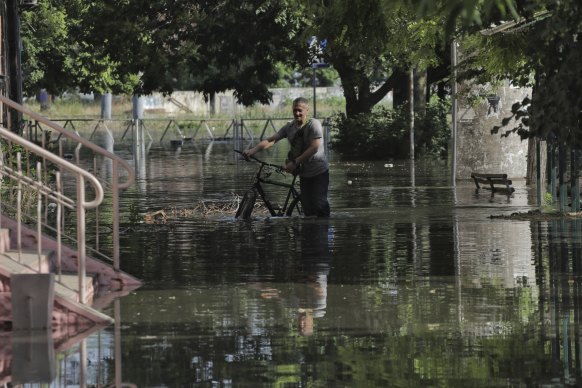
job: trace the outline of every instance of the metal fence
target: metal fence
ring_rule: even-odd
[[[51,119],[56,123],[80,136],[90,140],[99,135],[105,135],[115,142],[132,141],[136,136],[135,132],[138,127],[143,131],[145,136],[151,141],[166,142],[170,143],[190,141],[249,141],[261,140],[277,132],[291,118],[237,119],[178,119],[174,118],[160,119],[141,119],[113,120],[82,118],[67,118],[65,119]],[[48,141],[58,141],[59,134],[52,134],[49,128],[45,128],[44,124],[38,121],[27,121],[29,140],[39,142],[43,136],[48,136]],[[329,141],[329,120],[324,119],[323,123],[326,137]]]

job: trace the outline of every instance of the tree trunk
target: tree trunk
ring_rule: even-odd
[[[361,102],[356,91],[358,87],[348,80],[342,80],[342,84],[344,92],[346,103],[346,113],[347,117],[353,117],[361,113],[367,112],[366,109],[363,109],[360,103]]]
[[[378,104],[394,87],[394,82],[397,74],[393,73],[379,88],[375,88],[372,92],[372,83],[364,72],[344,64],[340,64],[335,66],[341,80],[346,102],[346,113],[347,117],[353,117],[362,113],[369,113],[377,103]],[[404,93],[408,93],[407,84],[407,73],[402,73],[405,77]]]
[[[537,179],[537,170],[536,166],[540,161],[537,160],[536,151],[536,143],[535,139],[531,138],[528,141],[527,167],[526,178],[526,185],[531,185],[535,183]]]
[[[210,94],[209,101],[209,112],[211,116],[217,115],[215,114],[217,113],[216,106],[216,93],[214,92]]]
[[[408,73],[398,70],[394,71],[394,78],[395,78],[394,82],[393,93],[393,106],[396,107],[404,105],[408,100]]]
[[[439,46],[436,51],[439,58],[439,65],[430,67],[427,70],[427,85],[436,85],[436,95],[442,100],[446,98],[450,93],[449,87],[450,89],[451,63],[451,44],[449,43],[441,47]],[[428,91],[427,101],[429,101],[431,93],[429,88]]]

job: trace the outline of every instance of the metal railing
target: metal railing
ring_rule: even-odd
[[[1,209],[13,215],[17,223],[16,239],[19,252],[22,248],[21,233],[21,225],[34,226],[37,234],[36,238],[39,261],[42,250],[43,235],[49,235],[57,240],[57,269],[60,275],[61,244],[65,244],[72,248],[76,248],[79,283],[79,299],[84,304],[85,282],[86,277],[85,263],[88,250],[94,258],[111,262],[116,270],[119,270],[119,200],[120,190],[127,188],[134,182],[134,171],[125,160],[19,104],[0,95],[0,102],[6,106],[22,113],[27,119],[43,124],[39,145],[0,126],[0,136],[2,148],[0,162],[0,177]],[[100,249],[98,233],[93,246],[89,246],[87,242],[86,225],[90,210],[97,232],[107,225],[100,215],[104,210],[110,212],[111,244],[109,256]],[[103,174],[81,167],[80,158],[81,149],[86,149],[93,153],[94,158],[98,157],[111,162],[111,171],[110,180]],[[52,151],[48,150],[47,136],[44,131],[45,126],[52,133],[58,133],[58,146]],[[65,142],[74,148],[73,155],[65,155],[63,146]],[[121,171],[126,179],[121,183]],[[110,198],[111,203],[105,203],[104,198]],[[88,186],[92,193],[87,193]]]
[[[133,141],[137,127],[143,131],[143,139],[147,138],[150,144],[156,141],[162,143],[166,141],[172,145],[181,144],[186,142],[228,140],[238,143],[244,141],[253,142],[257,139],[262,140],[275,132],[292,118],[193,118],[183,117],[179,118],[170,117],[166,118],[124,119],[74,118],[66,118],[52,119],[53,122],[62,123],[62,127],[68,129],[92,141],[99,132],[103,132],[111,142]],[[43,132],[42,123],[35,121],[29,121],[27,126],[31,139],[40,139],[38,132]],[[326,118],[322,120],[325,137],[329,144],[331,132],[330,120]]]
[[[177,140],[196,141],[237,140],[249,140],[253,141],[257,138],[261,139],[273,133],[291,118],[223,118],[169,118],[119,119],[80,118],[55,118],[50,121],[61,124],[63,128],[68,129],[79,135],[91,140],[101,131],[114,141],[120,142],[133,140],[134,130],[138,126],[144,130],[144,134],[150,141],[169,142]],[[43,123],[32,120],[27,123],[28,131],[34,139],[40,139],[38,132],[42,131]]]

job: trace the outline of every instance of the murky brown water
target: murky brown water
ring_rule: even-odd
[[[141,387],[185,387],[276,386],[293,387],[484,386],[576,386],[582,382],[581,340],[581,221],[528,222],[496,219],[489,216],[531,210],[533,191],[517,181],[514,197],[476,193],[472,182],[461,182],[451,188],[449,167],[443,162],[416,162],[412,175],[409,161],[387,161],[371,163],[342,162],[331,155],[331,219],[271,218],[260,216],[248,221],[235,220],[231,213],[192,214],[168,220],[167,224],[124,223],[121,255],[123,269],[145,281],[145,286],[120,300],[122,367],[122,381]],[[248,188],[255,166],[237,159],[231,143],[215,143],[208,146],[187,144],[179,151],[154,147],[139,167],[141,176],[136,187],[123,195],[124,220],[162,209],[193,209],[201,200],[228,201]],[[274,162],[286,153],[282,148],[264,156]]]

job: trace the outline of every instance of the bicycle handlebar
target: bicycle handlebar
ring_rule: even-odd
[[[283,171],[282,167],[279,165],[277,165],[265,162],[253,156],[249,156],[248,158],[253,160],[265,166],[267,166],[272,167],[281,172]],[[236,152],[242,155],[243,153],[242,151],[238,150],[235,149],[234,152]],[[245,160],[247,160],[247,157],[245,157]]]

